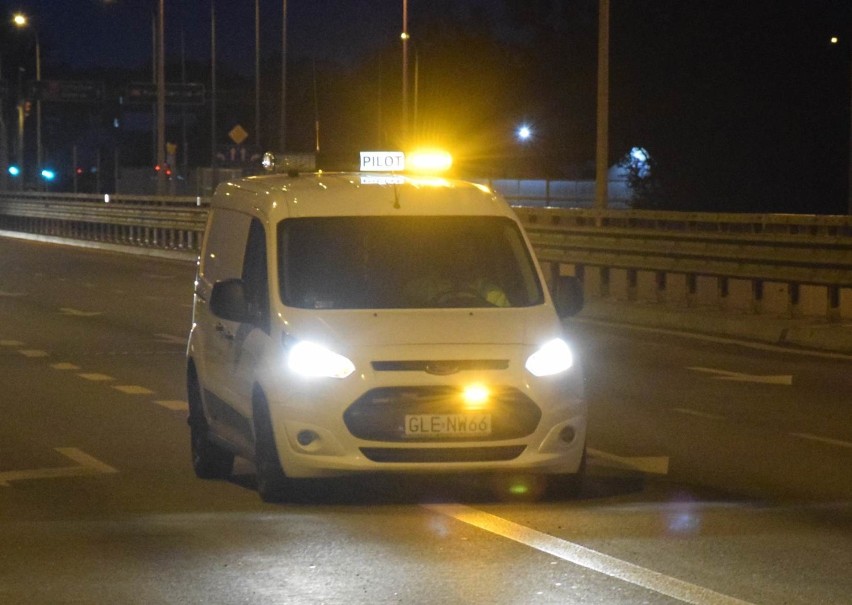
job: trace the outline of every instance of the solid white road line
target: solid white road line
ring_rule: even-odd
[[[810,440],[841,447],[852,448],[852,442],[845,441],[831,438],[823,437],[807,433],[789,433],[792,435],[804,439]]]
[[[719,380],[765,384],[791,386],[793,383],[793,375],[754,375],[711,368],[699,367],[687,367],[687,369],[704,373],[713,374],[713,378]]]
[[[636,456],[626,457],[620,456],[592,448],[587,448],[587,453],[597,460],[602,460],[613,463],[617,466],[623,468],[627,468],[649,474],[668,475],[669,457],[663,456],[635,457]]]
[[[694,605],[751,605],[745,601],[713,591],[613,557],[574,543],[566,541],[464,505],[454,504],[423,504],[425,508],[430,510],[522,544],[580,566],[603,574]]]
[[[726,420],[725,416],[703,412],[697,410],[693,410],[688,408],[671,408],[672,412],[689,415],[702,418],[721,421]]]

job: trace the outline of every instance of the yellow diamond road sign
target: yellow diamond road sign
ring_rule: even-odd
[[[243,143],[249,135],[246,131],[242,126],[238,124],[228,133],[229,136],[234,143],[238,145]]]

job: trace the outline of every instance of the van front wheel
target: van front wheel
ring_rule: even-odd
[[[576,473],[569,474],[551,475],[548,479],[548,491],[550,495],[559,499],[563,498],[570,499],[578,498],[582,491],[586,473],[586,462],[587,456],[586,449],[584,448],[579,468]]]
[[[232,471],[234,460],[234,454],[212,442],[209,437],[209,428],[202,407],[200,389],[195,371],[191,370],[187,382],[188,387],[190,438],[192,466],[197,477],[203,479],[225,479],[229,477]]]
[[[271,420],[266,401],[262,396],[258,396],[254,406],[255,458],[257,489],[261,499],[265,502],[277,503],[282,501],[287,494],[289,481],[281,466],[274,437]]]

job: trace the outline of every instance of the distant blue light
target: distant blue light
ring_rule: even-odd
[[[11,176],[16,177],[20,175],[20,170],[18,166],[10,165],[8,168],[8,172]]]
[[[43,169],[41,172],[41,176],[46,180],[50,181],[54,180],[56,175],[54,171],[49,169]]]
[[[529,140],[532,135],[532,131],[530,127],[526,125],[523,125],[518,128],[517,133],[518,138],[523,141]]]

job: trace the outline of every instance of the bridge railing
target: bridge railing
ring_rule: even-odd
[[[777,312],[794,316],[815,313],[836,321],[852,314],[852,217],[838,216],[759,214],[728,214],[579,209],[514,206],[516,212],[529,235],[539,260],[554,272],[574,273],[583,279],[587,292],[594,296],[621,298],[628,301],[675,302],[691,305],[714,305],[757,313]],[[0,192],[0,230],[5,230],[130,246],[198,252],[203,235],[208,202],[205,198]]]
[[[566,267],[582,278],[587,289],[594,284],[597,296],[610,297],[618,289],[617,295],[629,301],[671,302],[675,296],[687,305],[714,304],[725,309],[734,306],[750,312],[779,311],[794,316],[819,308],[829,319],[838,320],[845,309],[852,307],[852,217],[840,216],[755,214],[726,214],[632,211],[603,211],[547,208],[514,207],[527,231],[540,261],[564,272]],[[680,282],[673,288],[673,278]]]
[[[208,202],[202,197],[165,197],[118,195],[52,194],[25,192],[0,192],[0,229],[34,234],[124,245],[198,251],[205,227]]]

